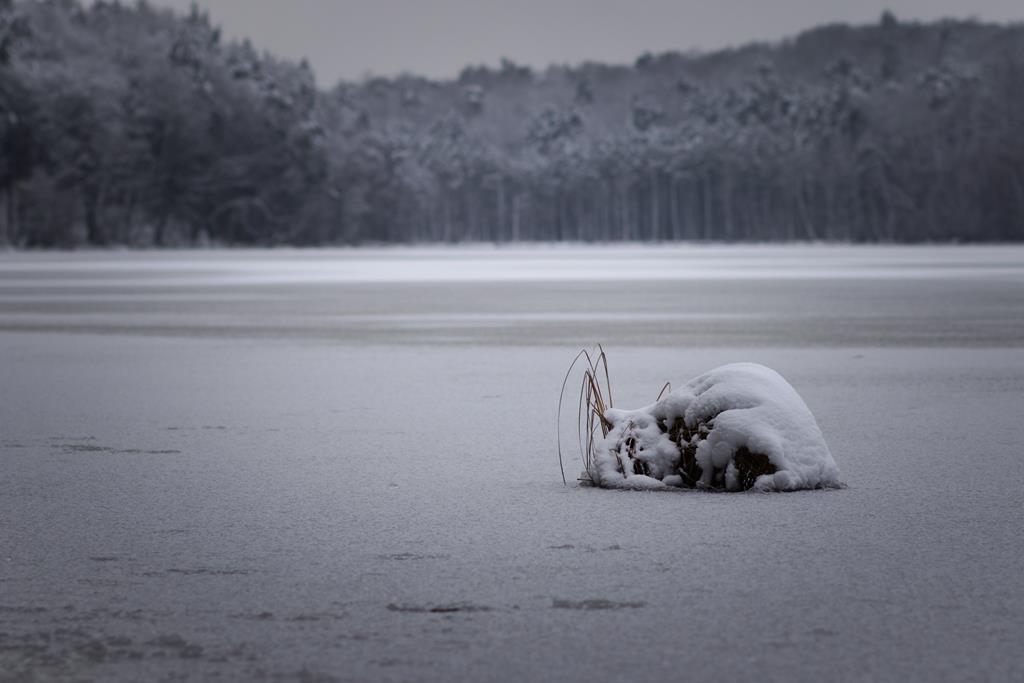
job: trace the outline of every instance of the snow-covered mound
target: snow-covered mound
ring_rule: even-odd
[[[790,384],[775,371],[754,363],[736,363],[717,368],[700,376],[648,407],[630,411],[609,408],[603,412],[607,435],[596,443],[584,476],[601,487],[645,489],[676,487],[739,490],[790,490],[841,486],[839,469],[810,410]]]

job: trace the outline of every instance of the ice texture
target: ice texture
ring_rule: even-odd
[[[282,269],[318,277],[351,261],[377,260],[400,277],[402,263],[450,256],[483,273],[470,249],[0,252],[0,681],[505,681],[727,681],[741,683],[1024,681],[1023,505],[1024,246],[656,246],[646,247],[502,247],[488,251],[514,264],[536,254],[535,280],[478,284],[274,282]],[[850,487],[775,495],[646,495],[562,485],[552,451],[553,398],[572,352],[597,338],[612,352],[617,407],[646,406],[662,386],[738,360],[753,360],[778,370],[807,400]],[[680,281],[625,281],[622,272],[647,270],[669,257],[676,271],[721,267]],[[586,281],[558,282],[547,276],[555,268],[584,270]],[[597,270],[610,262],[621,264],[608,283]],[[563,436],[576,437],[567,413]]]
[[[733,363],[706,372],[651,405],[637,410],[607,409],[603,415],[609,426],[606,436],[598,442],[585,477],[606,488],[659,489],[684,486],[709,489],[773,491],[841,487],[840,472],[811,411],[793,387],[773,369],[754,363]]]

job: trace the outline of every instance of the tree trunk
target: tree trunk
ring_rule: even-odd
[[[5,244],[10,245],[14,245],[16,240],[15,221],[16,214],[15,207],[13,183],[6,187],[4,192],[5,200],[4,212],[5,216],[5,223],[3,235]]]

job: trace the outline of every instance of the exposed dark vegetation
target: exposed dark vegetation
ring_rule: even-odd
[[[308,65],[283,62],[244,43],[227,42],[201,11],[181,17],[142,3],[97,2],[87,7],[77,0],[0,0],[0,243],[20,246],[236,244],[333,244],[367,242],[549,240],[1020,240],[1024,228],[1024,27],[954,21],[926,24],[900,22],[888,13],[875,26],[823,26],[776,45],[756,45],[704,55],[644,55],[628,66],[589,64],[536,71],[505,61],[500,68],[468,68],[454,81],[433,81],[412,76],[370,79],[319,90]]]

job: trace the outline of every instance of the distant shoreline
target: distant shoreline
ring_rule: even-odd
[[[2,10],[7,31],[0,46],[0,242],[21,247],[400,244],[475,242],[758,242],[1000,243],[1024,241],[1024,112],[1019,103],[1024,74],[1024,25],[970,21],[905,22],[886,11],[875,24],[821,26],[780,42],[749,45],[707,54],[645,53],[626,66],[591,63],[538,70],[506,60],[497,68],[470,65],[453,81],[400,75],[318,89],[310,65],[280,59],[246,42],[228,41],[199,9],[181,16],[146,4],[22,1]]]

